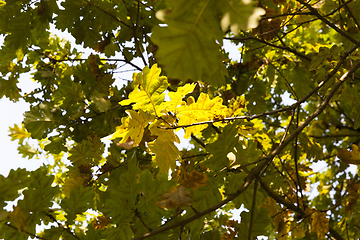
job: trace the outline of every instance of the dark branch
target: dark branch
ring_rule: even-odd
[[[308,3],[306,1],[302,0],[296,0],[299,2],[304,5],[311,11],[313,15],[317,17],[330,27],[332,28],[341,35],[349,40],[355,44],[359,47],[360,47],[360,42],[355,39],[351,36],[337,27],[336,26],[336,25],[332,23],[323,16],[314,8]]]

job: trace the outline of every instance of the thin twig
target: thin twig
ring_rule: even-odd
[[[124,22],[120,19],[109,12],[94,4],[90,1],[89,0],[85,0],[83,1],[90,5],[98,9],[104,13],[108,15],[117,21],[125,26],[126,26],[131,29],[132,29],[131,26],[130,26]]]
[[[355,44],[359,47],[360,47],[360,42],[345,32],[340,29],[334,24],[332,23],[323,16],[314,8],[308,3],[304,0],[296,0],[300,3],[306,6],[312,13],[312,14],[320,19],[326,24],[337,32],[341,35],[349,40]]]
[[[81,239],[72,232],[71,231],[68,227],[63,225],[57,221],[55,217],[48,213],[45,213],[46,217],[47,216],[52,220],[60,227],[70,234],[72,236],[78,240],[79,240]]]
[[[340,59],[338,63],[334,68],[325,78],[326,79],[321,82],[304,97],[295,103],[289,106],[255,115],[251,116],[242,116],[230,117],[221,119],[217,119],[206,121],[191,124],[185,125],[180,125],[169,127],[160,127],[158,128],[169,129],[185,128],[195,126],[197,125],[210,124],[217,122],[225,122],[244,119],[248,121],[265,116],[272,115],[277,113],[295,109],[298,106],[304,102],[322,87],[328,81],[335,75],[349,55],[359,47],[355,45],[346,52],[344,54]]]

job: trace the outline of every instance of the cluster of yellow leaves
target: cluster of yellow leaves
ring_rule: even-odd
[[[339,149],[337,155],[340,159],[342,161],[349,164],[354,164],[359,165],[360,163],[360,150],[359,152],[360,142],[358,146],[354,144],[350,146],[352,151],[350,151],[346,149]]]
[[[122,120],[122,125],[121,125],[116,128],[116,132],[113,135],[111,139],[122,138],[122,140],[118,143],[123,143],[127,142],[129,138],[134,141],[133,143],[133,147],[134,147],[138,146],[142,139],[144,134],[145,128],[153,119],[152,115],[148,114],[141,110],[137,111],[129,110],[125,112],[128,114],[128,117],[123,117]]]
[[[169,169],[175,170],[176,164],[176,160],[181,160],[180,152],[174,143],[180,143],[179,139],[171,127],[187,125],[217,119],[222,119],[229,116],[235,116],[241,113],[245,106],[245,101],[242,96],[231,102],[229,109],[222,104],[222,100],[219,96],[211,100],[208,94],[201,93],[197,101],[190,95],[184,102],[183,98],[194,90],[196,84],[187,84],[178,88],[176,92],[169,92],[170,101],[164,101],[165,97],[165,91],[169,84],[165,76],[160,76],[161,70],[155,63],[151,68],[145,67],[142,72],[133,74],[133,86],[134,90],[129,94],[129,98],[124,100],[119,103],[121,105],[128,105],[132,104],[132,110],[125,111],[128,116],[122,118],[122,125],[118,126],[115,132],[109,139],[120,139],[118,145],[123,146],[127,148],[136,147],[141,143],[145,146],[144,141],[147,142],[148,152],[155,154],[154,164],[160,168],[160,172],[164,173],[168,173]],[[185,128],[185,138],[189,138],[192,134],[196,135],[206,128],[206,123]],[[150,131],[151,135],[155,137],[148,140],[144,138],[144,132]]]

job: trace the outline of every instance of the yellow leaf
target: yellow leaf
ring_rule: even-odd
[[[325,234],[328,233],[329,229],[329,220],[330,219],[326,218],[326,214],[325,212],[321,212],[317,211],[312,214],[312,220],[311,224],[312,228],[312,232],[317,232],[317,235],[319,239],[325,238]]]
[[[177,186],[173,188],[170,191],[162,196],[164,200],[155,202],[157,205],[162,208],[174,208],[191,205],[192,204],[192,200],[190,196],[191,192],[186,190],[185,187],[181,186]]]
[[[129,99],[124,100],[119,103],[121,105],[128,105],[132,103],[136,103],[132,106],[135,111],[140,109],[146,112],[158,114],[157,110],[160,106],[161,103],[163,103],[165,95],[164,91],[166,90],[168,86],[167,77],[163,76],[160,77],[161,69],[157,67],[157,64],[154,64],[150,69],[146,66],[141,73],[134,73],[133,77],[135,88],[129,95]]]
[[[345,149],[339,149],[337,155],[340,159],[342,161],[349,164],[354,164],[359,165],[360,163],[360,153],[359,148],[360,144],[359,142],[359,146],[355,145],[356,144],[351,145],[351,147],[352,151],[350,152],[349,150]]]
[[[27,229],[27,222],[24,214],[21,210],[19,206],[15,206],[17,207],[13,207],[13,211],[8,213],[9,218],[13,221],[16,227],[20,232],[28,230]]]
[[[237,116],[242,113],[245,109],[246,101],[245,102],[245,98],[242,94],[242,96],[237,96],[235,100],[233,97],[230,101],[229,105],[228,112],[227,116],[229,117],[233,116]]]
[[[196,103],[192,97],[187,99],[187,104],[182,106],[178,108],[177,116],[179,120],[178,125],[189,125],[194,123],[212,120],[216,118],[222,118],[226,117],[227,112],[226,110],[226,106],[222,105],[222,100],[220,97],[216,97],[210,101],[209,95],[201,93]],[[185,131],[185,138],[189,138],[193,132],[194,136],[207,127],[207,124],[198,125],[186,128]]]
[[[262,205],[262,207],[264,207],[268,212],[268,216],[270,217],[274,217],[278,211],[279,207],[277,204],[277,203],[273,198],[269,197],[268,196]]]
[[[300,224],[296,222],[291,222],[290,228],[291,230],[291,236],[295,238],[300,239],[304,238],[305,236],[306,231],[305,230],[304,223],[300,223]]]
[[[276,235],[277,239],[282,240],[286,240],[287,238],[287,227],[285,215],[284,213],[280,213],[280,214],[275,215],[273,222],[274,226],[275,226],[275,230],[277,233]]]
[[[186,104],[183,100],[183,99],[185,96],[193,91],[196,85],[196,83],[192,83],[194,84],[186,84],[183,86],[178,88],[176,92],[169,92],[168,94],[171,100],[171,101],[164,102],[162,105],[163,111],[166,112],[170,111],[176,114],[177,112],[177,108]]]
[[[142,139],[144,134],[145,128],[149,123],[149,122],[153,121],[153,116],[144,112],[145,111],[139,110],[138,112],[131,110],[127,110],[126,113],[130,116],[126,117],[122,117],[122,125],[116,127],[116,132],[112,135],[111,139],[122,138],[122,139],[119,143],[123,143],[127,142],[129,137],[130,139],[134,141],[133,146],[134,147],[138,146]]]
[[[19,139],[19,142],[20,144],[23,143],[24,139],[29,138],[31,135],[24,127],[22,124],[21,128],[16,124],[14,124],[14,127],[9,127],[9,132],[10,132],[9,136],[11,137],[11,141],[13,141],[17,139]]]
[[[65,182],[62,188],[62,190],[66,197],[70,197],[70,194],[72,190],[76,189],[81,185],[83,185],[85,178],[77,176],[71,173],[69,178],[66,178]]]
[[[160,173],[168,173],[170,169],[174,170],[176,166],[176,160],[181,160],[180,152],[173,142],[180,143],[179,137],[175,134],[173,129],[164,129],[160,127],[166,127],[170,126],[168,124],[175,120],[170,118],[172,116],[165,116],[163,120],[158,120],[151,124],[149,128],[151,134],[158,136],[154,142],[149,142],[148,145],[149,150],[156,155],[155,163],[160,169]]]

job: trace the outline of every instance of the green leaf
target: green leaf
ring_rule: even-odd
[[[101,112],[105,112],[109,110],[111,106],[111,104],[110,100],[105,98],[105,95],[100,93],[95,90],[92,95],[91,98],[93,104],[95,104],[96,108]]]
[[[47,104],[42,103],[37,106],[32,108],[24,114],[25,118],[24,120],[24,124],[26,128],[31,134],[32,138],[39,139],[45,138],[47,134],[51,132],[55,128],[57,123],[62,123],[58,120],[59,114],[56,107],[52,107]]]
[[[129,224],[122,224],[114,228],[112,228],[106,229],[103,233],[106,239],[111,240],[126,240],[131,239],[134,235],[134,234]]]
[[[4,176],[0,175],[0,203],[3,208],[3,201],[12,201],[16,199],[20,194],[19,194],[18,190],[24,188],[29,185],[32,180],[29,175],[29,172],[24,169],[19,168],[15,170],[11,169],[7,177],[5,178]]]
[[[207,150],[213,155],[208,159],[206,160],[205,165],[214,169],[220,170],[225,167],[230,166],[231,161],[228,157],[228,153],[234,153],[235,151],[234,147],[236,146],[240,138],[237,136],[238,132],[237,124],[228,124],[219,135],[216,141],[212,143],[207,145]]]
[[[183,1],[173,1],[168,3],[171,11],[166,10],[158,11],[156,16],[167,24],[167,27],[154,27],[151,38],[159,48],[156,53],[156,58],[165,68],[170,77],[180,79],[184,81],[190,78],[195,81],[200,80],[218,87],[224,83],[224,76],[227,75],[226,70],[222,62],[223,57],[219,47],[221,47],[216,41],[220,41],[222,33],[218,27],[218,23],[215,12],[216,8],[211,1],[204,0],[193,2]],[[214,73],[221,72],[220,76]]]
[[[240,29],[242,30],[246,30],[257,27],[260,16],[265,14],[265,10],[261,8],[255,8],[252,1],[227,1],[223,0],[218,2],[218,7],[222,10],[223,14],[221,21],[221,27],[224,32],[230,27],[230,29],[234,35],[238,34]]]
[[[92,188],[91,187],[87,187],[79,186],[78,190],[72,191],[71,190],[70,197],[68,198],[64,198],[61,202],[60,204],[62,209],[64,210],[67,215],[66,216],[67,221],[65,222],[68,224],[73,224],[74,220],[75,219],[77,214],[81,214],[85,212],[87,210],[93,208],[94,203],[93,200],[94,196],[94,192]]]
[[[39,154],[39,151],[33,146],[29,146],[31,145],[27,142],[24,144],[19,145],[17,149],[18,149],[19,153],[23,155],[21,156],[24,158],[28,157],[30,159],[34,157],[34,156]]]
[[[2,78],[0,78],[0,98],[5,97],[9,98],[9,100],[16,101],[21,97],[20,92],[21,91],[17,86],[18,80],[13,78],[8,80],[6,80]]]

